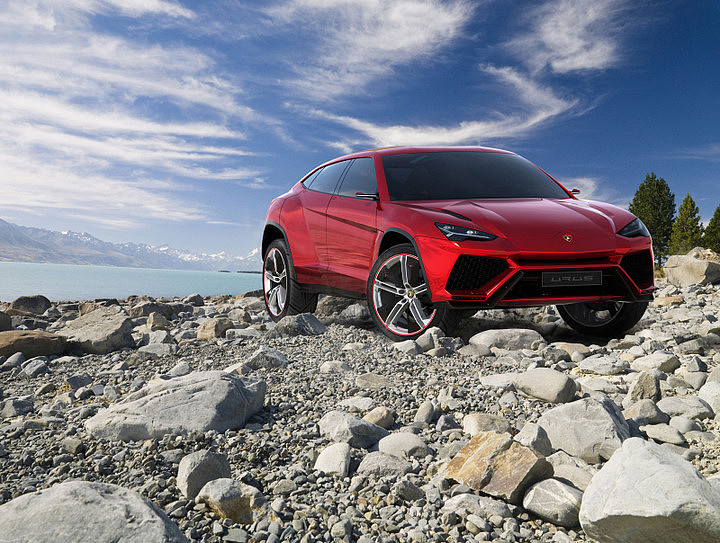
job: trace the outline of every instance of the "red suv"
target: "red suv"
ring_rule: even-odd
[[[641,319],[654,290],[654,269],[650,235],[641,221],[628,211],[605,203],[580,200],[543,171],[515,153],[482,147],[381,148],[340,157],[315,168],[284,194],[273,200],[268,211],[262,242],[265,302],[272,319],[315,310],[318,293],[366,299],[374,321],[385,334],[395,340],[414,338],[433,325],[449,330],[467,310],[555,305],[564,321],[579,332],[593,336],[617,336],[627,331]]]

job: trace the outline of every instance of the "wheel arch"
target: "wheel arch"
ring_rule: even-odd
[[[284,230],[280,225],[274,222],[267,222],[263,231],[261,250],[261,256],[264,258],[267,249],[271,242],[277,239],[281,239],[285,241],[289,252],[289,243]]]
[[[413,237],[408,233],[398,228],[392,227],[385,230],[378,246],[375,257],[377,258],[378,256],[393,246],[409,243],[414,247],[419,256],[419,249]]]

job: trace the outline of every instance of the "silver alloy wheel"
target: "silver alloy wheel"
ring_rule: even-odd
[[[417,256],[403,253],[391,257],[380,266],[373,280],[373,298],[374,308],[378,317],[389,330],[398,335],[411,335],[423,330],[429,325],[435,315],[436,311],[430,303],[423,302],[421,298],[427,298],[428,288]]]
[[[583,303],[571,304],[564,306],[568,314],[577,322],[588,327],[600,327],[608,324],[620,314],[623,306],[623,302],[608,302],[604,303]]]
[[[272,248],[267,254],[265,258],[263,280],[265,299],[267,307],[274,317],[281,314],[285,307],[287,299],[287,268],[284,257],[280,250],[276,248]]]

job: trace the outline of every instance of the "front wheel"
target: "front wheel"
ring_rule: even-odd
[[[403,244],[391,248],[381,254],[371,270],[366,291],[369,308],[373,319],[380,330],[387,336],[396,341],[415,339],[430,327],[437,326],[448,332],[456,325],[461,313],[447,308],[433,306],[430,300],[430,292],[420,261],[413,246],[409,244]]]
[[[273,321],[277,321],[286,316],[314,311],[316,307],[318,298],[317,294],[306,292],[297,281],[287,245],[284,240],[277,239],[271,242],[266,251],[263,262],[263,286],[265,305]]]
[[[565,323],[575,330],[587,336],[610,338],[622,336],[638,322],[644,314],[649,302],[603,302],[601,303],[581,303],[556,306],[557,310]]]

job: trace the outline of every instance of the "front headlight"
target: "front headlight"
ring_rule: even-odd
[[[498,238],[495,235],[479,230],[443,223],[435,223],[436,227],[446,236],[448,240],[457,242],[462,241],[474,240],[481,241],[488,241]]]
[[[636,218],[620,230],[617,234],[626,237],[637,237],[641,236],[646,237],[650,237],[650,234],[646,227],[639,218]]]

